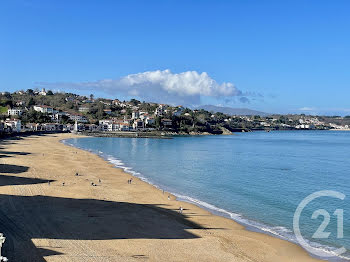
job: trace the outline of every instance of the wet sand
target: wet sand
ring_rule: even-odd
[[[53,134],[55,135],[30,136],[17,139],[0,140],[0,230],[7,238],[2,252],[12,261],[85,261],[221,261],[280,262],[320,261],[310,257],[302,248],[292,243],[263,234],[249,231],[234,221],[213,214],[192,204],[176,201],[174,197],[157,189],[133,177],[132,185],[127,182],[131,176],[94,154],[62,144],[60,140],[76,136],[72,134]],[[183,214],[179,212],[179,206],[183,206]]]

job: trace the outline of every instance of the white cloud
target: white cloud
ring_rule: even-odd
[[[91,82],[67,83],[38,83],[41,87],[48,86],[59,88],[68,88],[88,90],[92,92],[98,90],[118,97],[118,95],[131,96],[137,96],[144,100],[158,102],[192,104],[199,104],[202,96],[209,97],[224,98],[229,99],[238,96],[243,96],[242,92],[235,87],[233,83],[227,82],[219,84],[205,72],[201,73],[194,71],[189,71],[176,74],[168,70],[149,71],[141,73],[133,74],[117,79],[105,79]]]
[[[316,109],[317,108],[307,107],[303,107],[298,109],[300,111],[315,111]]]

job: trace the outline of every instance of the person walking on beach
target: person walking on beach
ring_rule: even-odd
[[[63,181],[62,186],[65,186],[65,182],[64,183]]]
[[[183,212],[183,207],[181,205],[179,210],[180,212],[181,215]]]
[[[170,196],[168,194],[168,200],[170,200]]]

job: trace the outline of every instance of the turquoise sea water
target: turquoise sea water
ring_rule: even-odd
[[[230,217],[246,225],[251,229],[265,232],[295,242],[293,230],[293,215],[300,202],[308,195],[320,190],[333,190],[347,195],[344,200],[327,197],[322,197],[311,202],[301,213],[300,228],[303,237],[314,246],[327,251],[343,246],[348,250],[344,255],[350,258],[350,132],[312,131],[278,131],[274,132],[262,132],[244,133],[228,136],[178,137],[171,139],[123,138],[83,138],[66,140],[66,143],[98,154],[124,170],[176,195],[181,200],[193,202],[218,214]],[[310,218],[314,211],[321,208],[327,210],[330,215],[330,221],[324,231],[331,233],[328,239],[320,239],[311,237],[323,221],[322,215],[315,219]],[[337,238],[337,226],[339,222],[333,212],[337,209],[344,209],[344,223],[343,238]]]

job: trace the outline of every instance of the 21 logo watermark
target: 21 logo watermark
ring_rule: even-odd
[[[313,247],[306,242],[301,233],[299,223],[301,214],[305,207],[311,202],[316,199],[320,197],[329,197],[344,200],[346,196],[342,193],[335,191],[327,190],[323,190],[311,194],[302,200],[294,213],[293,224],[294,233],[299,244],[310,253],[315,255],[319,257],[331,257],[340,255],[346,252],[346,248],[342,247],[335,250],[330,253],[326,253],[318,249]],[[324,239],[328,238],[331,234],[331,232],[327,232],[325,231],[330,221],[331,216],[327,210],[323,209],[319,209],[314,211],[311,217],[312,219],[316,219],[320,216],[322,216],[324,220],[313,235],[312,238],[317,239]],[[337,230],[336,234],[338,239],[343,239],[344,235],[343,231],[344,211],[343,209],[337,209],[332,213],[337,219]]]

